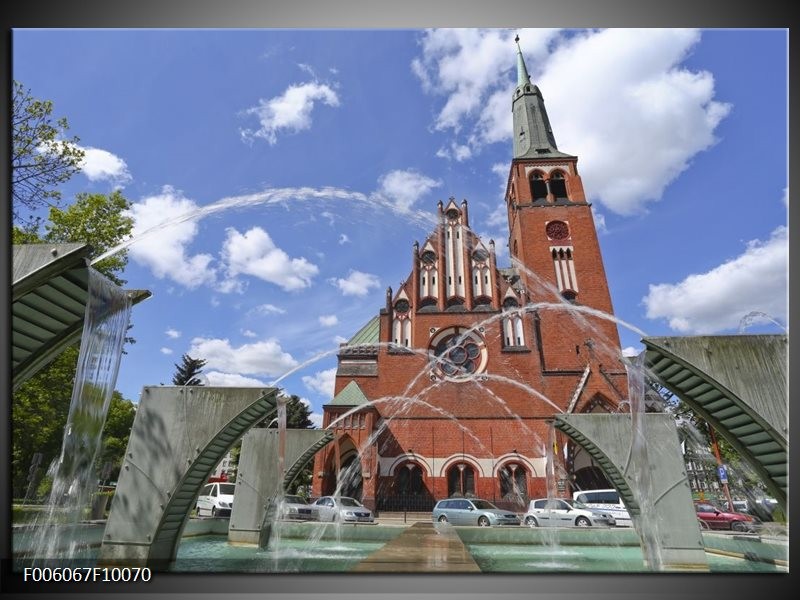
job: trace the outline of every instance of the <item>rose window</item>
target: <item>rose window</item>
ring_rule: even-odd
[[[551,221],[546,226],[546,234],[550,239],[559,240],[569,238],[569,227],[564,221]]]
[[[452,327],[438,332],[431,342],[430,349],[434,357],[434,369],[447,380],[462,380],[485,370],[487,361],[487,353],[483,339],[477,332],[466,328]]]

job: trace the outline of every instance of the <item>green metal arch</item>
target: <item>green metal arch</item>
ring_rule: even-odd
[[[753,406],[741,396],[748,390],[737,391],[719,381],[719,377],[671,350],[668,346],[695,344],[712,356],[715,340],[727,341],[723,335],[719,337],[677,338],[642,338],[646,348],[646,366],[668,390],[677,396],[719,433],[759,475],[770,492],[786,512],[787,506],[788,462],[788,440]],[[749,341],[756,350],[759,339],[769,339],[776,336],[737,336],[739,345],[743,347]],[[782,397],[773,401],[783,401]]]
[[[158,552],[159,560],[164,560],[164,556],[168,556],[168,562],[175,559],[178,544],[190,512],[201,488],[205,483],[213,470],[238,439],[248,430],[266,418],[271,418],[277,411],[277,390],[273,390],[258,399],[243,410],[226,424],[219,431],[198,454],[195,460],[191,463],[178,483],[170,494],[170,499],[164,507],[161,519],[153,537],[152,549]]]

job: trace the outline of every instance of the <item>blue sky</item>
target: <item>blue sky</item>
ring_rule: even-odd
[[[66,203],[78,193],[121,191],[133,204],[137,240],[131,245],[126,287],[152,290],[153,296],[132,310],[134,344],[123,357],[117,387],[128,398],[137,402],[142,386],[168,384],[182,353],[206,359],[209,382],[215,385],[265,385],[304,364],[279,384],[309,401],[316,416],[331,396],[336,348],[382,307],[387,285],[395,289],[411,270],[411,245],[431,232],[437,200],[468,199],[472,227],[485,239],[496,240],[500,266],[509,266],[502,194],[511,156],[511,96],[515,80],[515,33],[519,33],[529,72],[542,90],[559,149],[577,155],[585,189],[593,205],[616,316],[651,335],[736,334],[744,316],[757,312],[746,332],[783,332],[787,321],[788,204],[787,31],[781,30],[286,30],[14,30],[12,74],[38,97],[52,100],[87,154],[83,170],[62,189]],[[640,349],[640,336],[621,327],[622,347]]]

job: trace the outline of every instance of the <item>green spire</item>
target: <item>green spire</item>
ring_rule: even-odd
[[[514,136],[513,141],[513,158],[543,158],[564,157],[571,156],[558,150],[553,132],[549,121],[542,94],[538,87],[531,82],[519,44],[519,36],[515,36],[515,41],[518,47],[517,60],[517,84],[512,101],[513,125]]]
[[[517,44],[518,49],[517,60],[517,85],[518,87],[530,82],[530,79],[519,44],[520,39],[518,35],[515,37],[515,41]]]

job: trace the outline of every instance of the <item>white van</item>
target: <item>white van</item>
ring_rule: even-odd
[[[226,482],[214,482],[206,485],[202,488],[197,498],[196,505],[196,516],[227,517],[231,515],[233,504],[235,488],[235,484]]]
[[[630,515],[618,493],[615,489],[601,489],[597,490],[584,490],[574,492],[573,499],[593,509],[599,509],[609,512],[616,520],[617,526],[631,527],[632,523]]]

